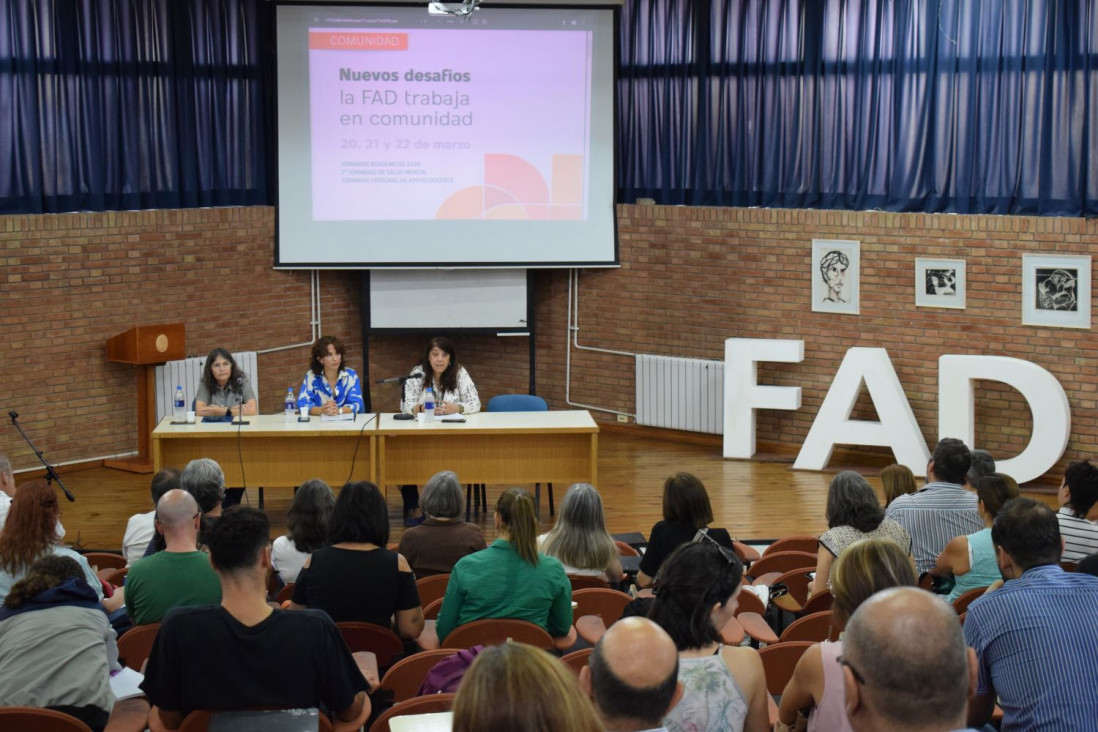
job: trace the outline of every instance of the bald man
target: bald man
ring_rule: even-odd
[[[643,730],[664,730],[662,720],[681,698],[683,691],[677,680],[678,668],[678,652],[671,637],[654,622],[642,617],[630,617],[620,620],[608,629],[595,647],[588,666],[582,669],[580,679],[582,687],[593,700],[605,723],[606,729],[612,732],[635,732]]]
[[[174,607],[190,605],[218,605],[221,600],[221,585],[211,565],[207,554],[197,549],[197,536],[201,518],[201,511],[194,497],[187,491],[176,489],[167,492],[158,500],[154,524],[157,532],[163,535],[166,545],[165,550],[141,559],[133,564],[126,578],[125,593],[127,611],[135,625],[159,622],[168,611]]]
[[[958,618],[951,606],[922,589],[899,586],[877,593],[857,609],[846,626],[842,657],[847,717],[854,731],[892,730],[902,732],[949,732],[966,728],[967,701],[975,688],[977,665],[974,651],[966,647]]]

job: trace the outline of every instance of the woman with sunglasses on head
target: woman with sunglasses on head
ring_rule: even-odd
[[[664,561],[654,581],[655,598],[648,616],[670,635],[679,651],[679,681],[683,687],[683,697],[663,721],[669,732],[720,732],[737,731],[762,732],[769,729],[766,682],[758,652],[751,648],[726,646],[721,641],[720,629],[735,615],[744,567],[733,551],[706,540],[681,545]]]
[[[345,365],[345,346],[339,339],[333,336],[323,336],[312,345],[310,367],[304,378],[297,400],[298,408],[308,407],[310,415],[320,415],[335,416],[340,414],[361,413],[365,411],[360,382],[357,373]]]
[[[793,676],[782,693],[777,727],[779,731],[798,729],[799,717],[807,715],[807,729],[825,732],[849,732],[851,728],[845,713],[843,675],[838,659],[842,651],[841,632],[852,614],[863,602],[877,592],[892,587],[917,585],[917,580],[910,557],[894,542],[888,539],[875,538],[860,540],[849,546],[837,557],[831,576],[831,590],[834,595],[831,626],[840,633],[838,642],[824,641],[808,648],[797,664]]]

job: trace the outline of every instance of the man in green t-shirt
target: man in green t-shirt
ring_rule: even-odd
[[[125,599],[128,614],[135,625],[159,622],[168,611],[174,607],[192,605],[218,605],[221,601],[221,586],[207,554],[197,549],[197,538],[201,517],[201,512],[194,498],[186,491],[176,489],[167,492],[156,505],[155,529],[164,536],[167,549],[142,559],[133,564],[126,578]]]

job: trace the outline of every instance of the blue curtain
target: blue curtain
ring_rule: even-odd
[[[619,187],[623,202],[647,195],[663,203],[1005,214],[1092,215],[1098,212],[1098,152],[1092,128],[1098,121],[1098,13],[1092,0],[627,0],[621,18],[621,71],[619,83]]]
[[[268,202],[267,141],[261,35],[271,25],[259,0],[0,0],[0,160],[0,212],[44,212],[252,204]]]

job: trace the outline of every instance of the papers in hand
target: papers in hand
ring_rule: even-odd
[[[134,670],[124,666],[120,671],[111,675],[109,683],[112,692],[117,701],[144,696],[144,692],[138,687],[145,677],[142,674]]]
[[[763,604],[764,608],[768,605],[770,597],[770,588],[765,585],[744,585],[741,591],[747,591],[751,592],[759,597]]]

